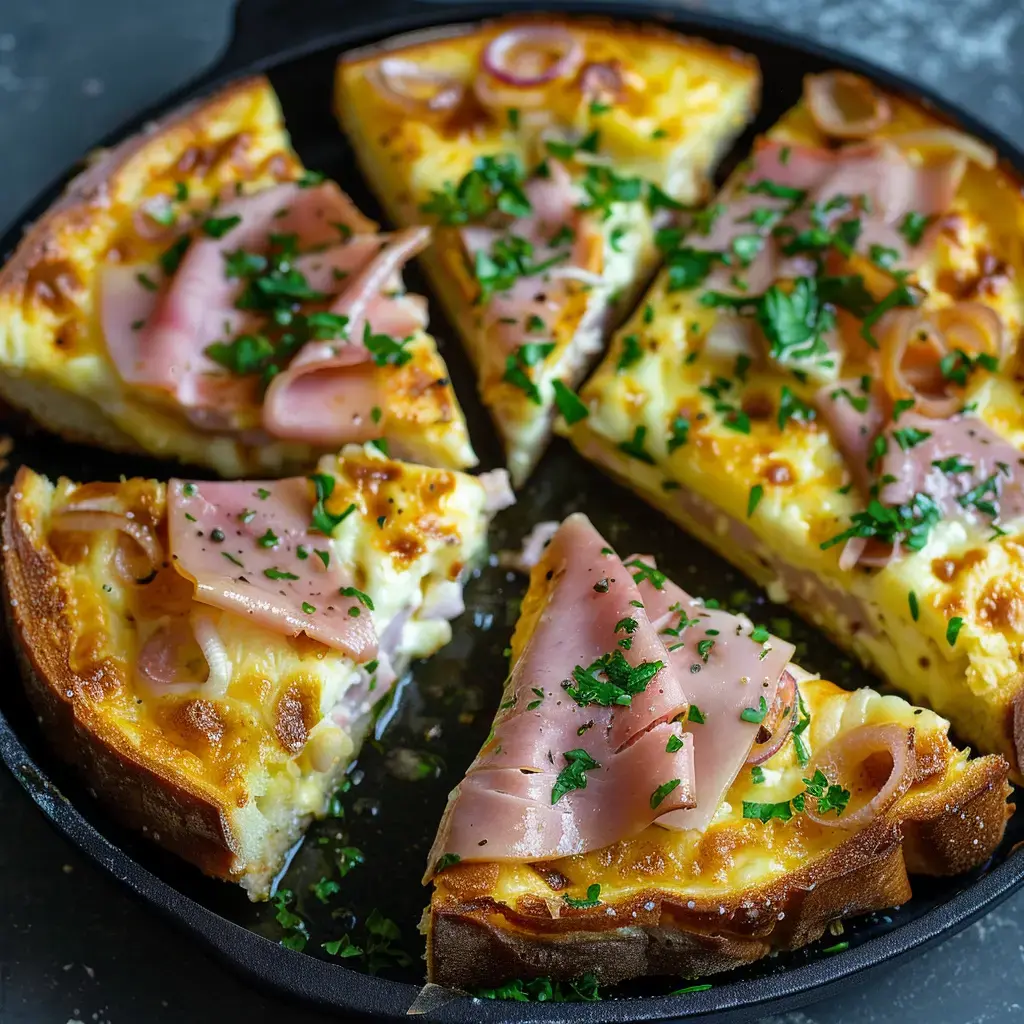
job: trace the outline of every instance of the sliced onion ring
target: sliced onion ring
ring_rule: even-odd
[[[886,136],[886,140],[902,148],[937,149],[960,153],[986,170],[991,170],[996,167],[998,158],[995,150],[969,134],[952,128],[931,128],[905,132]]]
[[[145,554],[149,563],[148,572],[152,572],[159,568],[163,561],[163,552],[161,543],[152,530],[130,518],[125,513],[69,506],[53,516],[50,526],[51,530],[94,532],[114,529],[124,533],[135,541]]]
[[[589,62],[581,69],[578,80],[580,89],[585,100],[591,102],[620,103],[625,95],[626,81],[621,62],[615,60],[598,62]]]
[[[807,75],[804,80],[804,95],[812,118],[816,126],[825,134],[836,138],[851,139],[865,138],[877,132],[891,120],[892,112],[888,102],[869,81],[861,76],[842,71],[830,71],[816,75]]]
[[[796,723],[798,700],[798,690],[795,677],[786,669],[781,676],[772,707],[761,727],[771,733],[767,740],[752,747],[746,761],[747,765],[760,765],[773,756],[782,747]]]
[[[193,642],[193,631],[188,621],[180,616],[162,624],[152,633],[139,650],[135,663],[137,677],[145,688],[156,695],[184,694],[194,692],[202,685],[200,681],[183,677],[178,654],[182,648]]]
[[[215,699],[223,698],[227,692],[231,676],[231,664],[226,648],[210,613],[204,610],[195,610],[191,616],[191,625],[195,639],[202,651],[208,666],[207,680],[202,685],[203,695]]]
[[[414,62],[400,57],[390,57],[382,59],[371,72],[371,81],[380,93],[391,102],[411,112],[436,114],[448,112],[459,105],[465,94],[465,86],[459,79],[444,73],[425,68]]]
[[[583,46],[567,28],[537,24],[510,29],[494,38],[485,49],[482,58],[483,68],[501,83],[517,88],[530,88],[575,74],[585,56]]]
[[[890,310],[879,324],[882,378],[886,389],[893,400],[914,398],[916,411],[928,417],[944,419],[954,414],[962,403],[961,397],[950,390],[939,370],[939,363],[947,351],[943,338],[934,325],[918,310],[901,310]],[[935,357],[931,373],[922,366],[916,372],[905,365],[912,343],[919,348],[927,346],[933,350]]]
[[[851,791],[851,800],[855,802],[859,789],[858,785],[866,760],[874,755],[888,755],[892,763],[891,770],[873,797],[853,811],[848,810],[837,816],[833,810],[819,815],[816,798],[806,798],[805,812],[807,817],[819,824],[846,829],[860,829],[888,811],[909,789],[915,779],[916,763],[913,729],[894,724],[880,725],[864,725],[838,735],[814,756],[808,767],[809,779],[817,769],[822,771],[830,783],[842,786]]]

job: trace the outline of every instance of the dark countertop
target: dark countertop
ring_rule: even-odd
[[[275,1013],[293,1024],[313,1024],[335,1018],[297,1010],[257,992],[196,949],[58,837],[6,771],[0,776],[0,1024],[104,1024],[205,1024]],[[227,38],[231,0],[176,0],[168,4],[122,0],[8,0],[0,5],[0,224],[7,222],[47,181],[121,121],[191,77],[214,59]],[[923,81],[957,101],[1010,137],[1024,138],[1024,75],[1017,60],[1024,49],[1024,6],[1020,0],[801,0],[714,0],[715,12],[742,14],[842,46]],[[899,970],[826,1004],[766,1020],[763,1024],[875,1024],[892,1021],[935,1024],[1006,1024],[1024,1019],[1024,892],[957,937]]]

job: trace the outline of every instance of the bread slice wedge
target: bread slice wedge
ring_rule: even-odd
[[[461,613],[461,575],[484,548],[490,511],[509,487],[500,477],[474,477],[392,461],[373,448],[353,447],[323,460],[313,478],[222,483],[128,479],[116,484],[51,481],[22,467],[7,495],[3,527],[3,582],[8,624],[26,689],[46,738],[58,755],[72,763],[98,798],[118,819],[215,877],[240,883],[253,899],[264,898],[288,851],[325,807],[374,718],[374,708],[413,659],[430,655],[451,639],[449,619]]]
[[[566,982],[588,975],[605,985],[648,975],[704,977],[812,942],[836,921],[904,903],[912,896],[910,875],[954,875],[983,864],[1000,842],[1009,812],[1006,762],[998,756],[973,757],[948,741],[948,723],[932,712],[865,688],[850,693],[787,662],[775,698],[759,706],[760,675],[730,676],[734,645],[762,644],[766,664],[794,649],[751,622],[693,601],[644,558],[619,559],[605,544],[589,578],[607,589],[574,605],[565,601],[564,580],[581,573],[583,517],[572,516],[536,564],[511,645],[512,673],[491,735],[461,786],[453,791],[428,870],[434,887],[425,923],[429,980],[471,992],[540,977]],[[586,814],[616,815],[616,805],[586,790],[608,784],[621,750],[598,769],[584,768],[588,782],[562,829],[562,855],[543,855],[550,820],[548,792],[531,801],[502,802],[503,815],[490,820],[478,812],[471,822],[458,821],[468,790],[507,793],[519,789],[495,770],[495,744],[510,750],[509,767],[520,763],[523,736],[553,752],[552,771],[563,765],[563,746],[586,748],[599,761],[603,730],[617,730],[616,715],[648,712],[674,684],[663,669],[627,703],[607,692],[612,704],[576,706],[602,600],[630,597],[630,576],[641,594],[629,623],[605,630],[607,650],[622,652],[621,640],[642,637],[651,623],[667,645],[659,660],[680,671],[690,704],[669,726],[655,714],[653,728],[678,737],[661,743],[648,778],[633,778],[628,794],[654,822],[596,848],[586,848],[595,823]],[[696,806],[656,816],[687,784],[665,785],[664,765],[688,744],[694,747]],[[723,747],[731,747],[748,721],[752,730],[732,754],[733,777],[715,776]],[[526,856],[502,844],[502,857],[489,860],[487,852],[510,827]],[[562,736],[549,723],[569,712],[582,726]],[[544,637],[562,637],[557,652]],[[670,601],[681,610],[663,618]],[[623,657],[638,662],[631,647]],[[548,685],[564,673],[565,684]]]
[[[1003,755],[1019,779],[1024,751],[1024,685],[1021,605],[1024,423],[1018,383],[1018,340],[1024,323],[1024,209],[1020,176],[977,141],[957,132],[930,108],[874,90],[891,117],[873,138],[840,144],[820,129],[803,101],[755,144],[752,158],[709,208],[725,210],[711,230],[666,241],[679,265],[660,276],[643,303],[651,322],[634,316],[579,395],[590,414],[564,429],[577,449],[816,625],[913,702],[935,708],[974,748]],[[775,216],[789,200],[769,193],[807,173],[810,191],[789,225],[807,233],[769,241],[791,252],[773,273],[758,262],[738,272],[752,285],[746,298],[726,280],[732,269],[707,256],[735,230],[754,232],[754,223],[729,227],[730,212],[743,202],[746,217]],[[820,184],[810,185],[821,160],[846,160],[845,183],[833,176],[833,191],[882,195],[896,213],[886,219],[841,200],[825,217],[839,217],[860,236],[849,260],[833,244],[815,248],[810,231]],[[794,310],[793,299],[813,293],[819,331],[779,335],[776,314]],[[619,365],[627,337],[639,337],[639,356],[629,367]],[[950,187],[946,201],[934,200],[944,179]]]
[[[304,168],[292,149],[276,97],[265,77],[244,79],[177,111],[109,150],[95,153],[61,198],[32,226],[0,273],[0,397],[55,434],[117,451],[146,453],[210,468],[225,477],[276,476],[312,470],[318,458],[352,441],[382,440],[400,458],[457,469],[475,465],[476,459],[445,366],[427,329],[424,300],[404,294],[400,267],[427,235],[381,235],[338,188]]]
[[[366,175],[392,220],[400,226],[436,223],[435,244],[422,256],[429,277],[475,366],[481,395],[497,426],[515,486],[522,485],[547,446],[557,401],[571,401],[571,392],[604,347],[607,333],[628,311],[658,262],[652,232],[684,205],[702,201],[715,165],[756,110],[761,76],[754,58],[659,28],[595,19],[516,16],[484,23],[398,37],[373,48],[345,54],[338,64],[335,101],[338,114]]]

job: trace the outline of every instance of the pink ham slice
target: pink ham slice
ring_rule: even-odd
[[[204,354],[209,344],[261,326],[258,317],[234,309],[242,284],[224,274],[224,255],[239,249],[263,251],[270,233],[295,234],[300,250],[325,247],[298,257],[294,263],[312,289],[322,293],[332,312],[351,317],[350,344],[308,342],[272,385],[262,406],[263,428],[273,437],[330,447],[372,439],[381,433],[370,412],[384,403],[375,382],[371,355],[362,343],[363,324],[369,322],[373,331],[403,338],[425,326],[425,303],[401,293],[400,267],[429,241],[427,228],[410,229],[392,236],[370,234],[375,228],[333,183],[306,189],[288,183],[222,204],[216,211],[218,218],[237,216],[242,220],[220,239],[200,237],[193,241],[173,279],[157,294],[139,281],[160,279],[157,267],[108,265],[102,276],[102,319],[111,357],[124,381],[165,391],[187,410],[193,422],[211,429],[231,429],[237,416],[259,415],[261,401],[256,378],[229,375]],[[345,231],[356,233],[339,244]]]
[[[665,723],[651,729],[609,763],[587,773],[587,788],[569,791],[556,804],[551,802],[552,791],[565,760],[556,754],[555,765],[534,773],[510,769],[471,772],[459,786],[456,795],[447,808],[430,855],[428,879],[437,860],[446,853],[457,854],[462,861],[536,861],[573,855],[601,848],[642,831],[657,814],[671,813],[693,801],[693,743],[677,723]],[[666,795],[656,811],[650,809],[652,792],[677,780],[682,780]],[[672,736],[682,745],[674,754],[665,751]],[[575,745],[587,747],[584,739]]]
[[[546,178],[534,177],[526,186],[525,191],[534,211],[529,216],[517,220],[506,230],[475,226],[465,228],[459,233],[472,263],[479,251],[489,255],[496,241],[511,234],[523,238],[533,244],[533,263],[543,263],[560,253],[567,253],[566,258],[542,274],[518,279],[509,291],[494,295],[486,307],[485,322],[498,342],[501,361],[518,346],[531,339],[549,337],[568,296],[567,275],[585,269],[594,231],[591,218],[577,208],[580,197],[567,170],[559,161],[548,160],[550,176]],[[573,232],[573,241],[555,248],[549,243],[566,226]],[[545,330],[527,333],[526,321],[535,316],[543,322]]]
[[[865,394],[862,390],[859,378],[846,378],[820,389],[816,396],[815,405],[829,429],[850,474],[861,493],[866,495],[871,483],[871,474],[868,463],[873,442],[885,424],[885,413],[877,396],[872,393]],[[864,406],[862,411],[855,404]]]
[[[456,853],[464,860],[540,860],[583,852],[639,832],[660,815],[693,802],[692,752],[685,743],[676,750],[666,749],[670,735],[679,730],[672,720],[686,713],[688,702],[682,679],[672,666],[667,652],[648,619],[632,575],[584,516],[572,515],[560,527],[544,556],[556,579],[529,643],[514,667],[489,741],[456,791],[435,842],[437,853]],[[659,661],[663,666],[627,706],[578,705],[563,686],[577,665],[583,667],[617,650],[632,667]],[[566,765],[565,752],[583,748],[601,767],[586,773],[587,786],[552,802],[554,780]],[[655,808],[652,795],[661,782],[680,781]],[[629,638],[628,650],[618,642]]]
[[[353,582],[335,556],[326,568],[314,549],[330,550],[328,538],[310,531],[312,501],[309,483],[300,477],[267,482],[188,482],[173,479],[168,485],[167,516],[171,560],[178,572],[195,583],[195,601],[243,616],[276,633],[293,636],[303,633],[363,663],[375,657],[378,645],[371,613],[354,597],[343,597],[339,591]],[[269,532],[277,537],[277,542],[265,547],[258,540]],[[304,546],[308,557],[299,557],[298,547]]]
[[[983,514],[969,505],[965,508],[958,500],[990,479],[994,487],[978,496],[979,500],[992,502],[999,511],[999,520],[1008,521],[1024,515],[1024,454],[994,431],[983,420],[968,416],[958,416],[947,420],[935,419],[909,413],[900,418],[895,429],[916,430],[929,435],[921,442],[905,449],[901,448],[890,430],[888,436],[888,448],[881,465],[881,478],[891,480],[881,487],[879,498],[883,504],[894,506],[905,504],[917,493],[926,493],[935,500],[944,516],[975,516]],[[954,457],[971,468],[962,472],[945,472],[933,464]]]
[[[743,768],[761,727],[740,717],[746,708],[772,707],[781,678],[796,648],[772,635],[764,645],[749,638],[749,630],[738,617],[722,610],[706,608],[668,579],[659,590],[646,579],[638,587],[652,621],[672,650],[670,656],[678,672],[686,677],[693,704],[705,719],[703,725],[686,720],[682,727],[693,736],[697,804],[691,808],[682,808],[657,818],[657,825],[675,829],[706,829],[736,777]],[[713,639],[714,643],[705,660],[697,645]],[[678,637],[665,630],[680,630]],[[692,623],[680,629],[683,620]]]
[[[329,311],[348,318],[348,341],[309,341],[283,372],[275,377],[265,395],[263,407],[263,425],[270,435],[324,446],[369,440],[382,434],[379,414],[375,420],[372,411],[385,405],[370,352],[362,342],[365,323],[373,330],[402,338],[423,327],[422,310],[415,305],[403,302],[403,296],[386,297],[384,289],[397,285],[400,268],[429,243],[429,229],[422,226],[377,239],[375,252],[350,280]],[[330,262],[326,254],[310,261],[317,277],[324,276],[314,261]],[[334,260],[332,275],[339,267]]]

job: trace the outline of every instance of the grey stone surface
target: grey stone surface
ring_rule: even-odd
[[[52,831],[5,772],[0,776],[0,1023],[13,1024],[75,1021],[118,1024],[209,1024],[275,1015],[294,1024],[317,1024],[330,1018],[284,1006],[230,975],[88,863]],[[0,225],[8,220],[51,178],[118,122],[195,75],[218,55],[228,31],[231,0],[31,0],[0,0]],[[706,1],[699,6],[783,27],[864,56],[925,82],[1011,137],[1024,138],[1024,6],[1017,0],[726,0]],[[934,1024],[1006,1024],[1024,1020],[1024,894],[1019,894],[978,924],[908,965],[828,1003],[766,1020],[762,1024],[881,1024],[892,1021]]]

